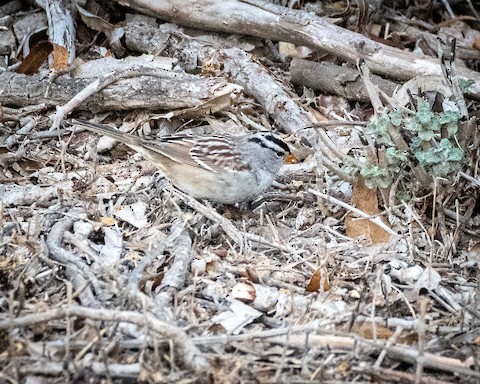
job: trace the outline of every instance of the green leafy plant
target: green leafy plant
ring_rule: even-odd
[[[464,151],[458,147],[457,135],[461,118],[458,108],[451,100],[445,100],[443,104],[444,109],[441,113],[432,111],[429,102],[421,97],[417,97],[415,111],[404,108],[383,113],[367,126],[366,134],[370,134],[379,145],[387,147],[381,154],[383,160],[378,160],[379,164],[373,164],[367,161],[360,169],[360,173],[365,179],[366,185],[371,188],[377,186],[381,188],[388,188],[402,169],[420,168],[417,172],[422,172],[424,178],[442,177],[447,178],[451,176],[461,168],[464,162]],[[352,175],[356,166],[352,162],[348,162],[348,158],[344,160],[343,169]],[[401,135],[403,129],[409,130],[410,134]]]
[[[456,134],[458,130],[460,117],[460,113],[457,111],[445,111],[440,114],[440,124],[445,125],[448,133],[448,137],[451,137]]]
[[[419,138],[425,141],[429,141],[435,138],[440,132],[441,125],[439,116],[431,111],[430,107],[428,102],[420,98],[418,98],[417,112],[411,118],[406,120],[406,127],[411,130],[417,133]]]
[[[381,188],[386,188],[392,183],[391,173],[389,170],[375,165],[371,165],[367,164],[361,169],[360,173],[364,178],[366,186],[371,189],[378,185]]]
[[[352,176],[352,177],[356,176],[359,172],[360,170],[351,157],[347,157],[343,159],[342,169],[348,176]]]
[[[391,145],[395,144],[392,141],[390,136],[388,132],[388,125],[390,120],[388,115],[382,115],[375,121],[374,121],[368,125],[366,133],[371,135],[375,137],[375,140],[380,144]]]
[[[403,112],[400,110],[393,110],[393,111],[389,113],[391,123],[396,127],[398,127],[402,124],[403,120]]]
[[[406,164],[408,161],[408,157],[406,151],[404,151],[398,150],[393,147],[389,147],[386,151],[386,157],[389,170],[394,172],[398,172],[401,170],[402,166]]]
[[[445,138],[440,140],[439,144],[424,151],[415,152],[415,155],[421,165],[427,172],[433,176],[446,177],[451,173],[459,170],[463,162],[463,151],[457,147],[453,147],[452,143],[447,139]]]
[[[470,87],[474,84],[475,84],[475,81],[470,79],[471,80],[465,80],[460,78],[459,80],[459,84],[460,88],[463,93],[467,93]]]

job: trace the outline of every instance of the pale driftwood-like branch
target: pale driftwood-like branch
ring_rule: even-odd
[[[268,39],[289,42],[328,52],[354,64],[360,58],[364,59],[372,72],[404,80],[421,75],[442,75],[438,59],[388,46],[373,41],[362,35],[334,25],[322,18],[307,12],[293,10],[262,1],[252,0],[214,0],[206,2],[201,0],[122,0],[118,2],[147,14],[180,24],[200,29],[257,36]],[[480,98],[480,73],[461,67],[458,74],[465,79],[471,79],[476,82],[469,89],[469,95]]]
[[[362,374],[367,374],[371,375],[373,380],[380,382],[389,383],[414,383],[416,379],[415,375],[407,372],[395,370],[394,369],[361,366],[351,368],[355,371]],[[426,376],[421,378],[420,384],[453,384],[454,382]]]
[[[371,341],[356,339],[352,337],[313,335],[296,335],[273,337],[270,341],[278,344],[308,348],[324,348],[328,347],[334,349],[338,348],[340,349],[353,350],[357,344],[379,352],[383,350],[384,346],[379,343]],[[457,359],[443,356],[435,355],[431,353],[424,353],[422,357],[424,366],[428,368],[449,372],[454,372],[466,376],[480,378],[480,373],[469,368],[468,364]],[[416,348],[400,345],[392,345],[386,350],[387,355],[392,359],[415,364],[420,357],[420,353]]]
[[[317,121],[313,115],[300,107],[285,90],[279,82],[263,67],[252,60],[251,55],[237,48],[229,48],[221,51],[225,70],[234,77],[237,83],[244,87],[245,91],[255,98],[259,102],[263,105],[266,110],[276,122],[280,126],[288,133],[294,133],[303,128]],[[315,143],[316,132],[312,129],[303,129],[299,134],[307,138],[311,143]]]
[[[338,95],[354,101],[368,102],[369,98],[361,78],[357,69],[337,65],[327,62],[316,62],[295,58],[291,60],[290,69],[290,74],[292,83],[309,87],[313,89],[319,90],[325,93]],[[395,89],[401,86],[394,82],[372,74],[372,82],[388,95],[392,96]]]
[[[172,308],[170,304],[174,291],[183,287],[188,273],[193,256],[191,248],[191,240],[181,222],[175,221],[172,226],[170,235],[150,250],[147,253],[139,262],[135,269],[129,274],[128,283],[128,291],[131,298],[147,308],[149,312],[154,313],[156,317],[166,321],[170,321],[174,319]],[[139,290],[139,285],[146,267],[156,259],[163,257],[163,253],[167,248],[175,258],[171,266],[165,274],[161,285],[157,290],[154,299]]]
[[[91,370],[94,376],[107,376],[111,378],[119,378],[135,380],[141,372],[141,364],[137,363],[129,364],[110,364],[88,361],[83,362],[71,361],[69,363],[63,362],[53,362],[46,359],[43,360],[36,358],[35,361],[23,361],[24,365],[18,364],[18,372],[23,375],[34,375],[57,376],[63,375],[67,372],[74,374],[82,370]]]
[[[36,1],[36,3],[44,8],[47,16],[49,27],[48,29],[49,41],[55,44],[66,48],[68,55],[68,64],[71,64],[75,58],[75,43],[76,31],[71,13],[69,8],[71,3],[68,1],[63,0],[59,1],[53,1],[45,0],[43,1]]]
[[[58,129],[60,125],[61,120],[91,96],[98,93],[109,86],[125,79],[138,78],[144,76],[150,76],[154,78],[171,79],[176,77],[176,73],[169,71],[135,66],[126,70],[108,73],[100,76],[68,101],[65,105],[57,106],[57,109],[52,119],[52,123],[51,130]],[[231,86],[227,85],[223,88],[228,92],[235,90]],[[136,80],[131,80],[129,86],[135,87]],[[190,88],[195,90],[195,85]],[[137,93],[137,88],[133,92]],[[183,75],[181,72],[179,75]]]
[[[77,107],[78,110],[86,110],[94,112],[143,108],[154,110],[169,110],[194,107],[212,98],[219,96],[226,89],[231,89],[232,85],[222,78],[205,78],[180,72],[166,71],[156,71],[156,76],[141,76],[134,79],[121,80],[92,95]],[[24,107],[26,103],[33,104],[44,104],[50,108],[64,104],[90,84],[93,79],[73,79],[66,75],[60,76],[52,83],[47,79],[37,75],[31,76],[9,72],[0,73],[0,104],[8,106],[17,106]]]
[[[89,282],[93,287],[97,296],[101,296],[102,292],[99,281],[95,275],[86,264],[73,254],[62,246],[62,239],[65,231],[68,231],[73,224],[74,220],[70,218],[66,217],[56,223],[52,228],[46,239],[46,244],[48,248],[50,258],[64,266],[65,266],[67,274],[72,283],[75,290],[81,290]],[[98,306],[97,298],[87,289],[85,294],[83,296],[83,304],[87,306]]]
[[[278,126],[288,133],[294,133],[301,129],[299,134],[313,144],[316,140],[316,132],[312,129],[302,129],[317,121],[314,115],[305,109],[291,97],[282,84],[263,66],[254,60],[251,55],[236,47],[230,47],[231,42],[217,36],[205,35],[194,38],[185,34],[182,29],[175,26],[164,26],[162,33],[170,33],[174,36],[179,34],[185,38],[169,47],[169,53],[176,57],[186,57],[184,66],[189,70],[187,63],[194,62],[196,71],[198,66],[211,66],[222,68],[222,72],[243,88],[245,93],[251,96],[264,107],[265,111],[269,114]],[[130,27],[125,29],[125,38],[128,48],[148,52],[158,49],[156,40],[151,39],[144,39],[140,45],[134,38],[138,33],[137,28]],[[145,23],[146,24],[138,24],[142,31],[144,36],[151,36],[158,32],[158,28]]]
[[[167,272],[166,272],[161,284],[158,289],[159,290],[167,286],[178,290],[184,286],[193,256],[192,245],[192,241],[181,222],[176,222],[172,225],[170,237],[172,238],[171,252],[174,257],[173,263]]]
[[[198,372],[204,372],[208,370],[209,365],[206,359],[192,342],[184,331],[170,323],[162,321],[147,313],[141,313],[130,311],[125,311],[102,309],[96,309],[79,306],[75,306],[64,307],[43,312],[39,312],[21,317],[10,319],[0,320],[0,329],[8,329],[21,328],[50,322],[54,320],[64,319],[68,316],[74,316],[93,320],[115,322],[124,322],[134,324],[138,326],[143,327],[158,335],[172,340],[181,360],[186,367]]]
[[[181,222],[178,219],[172,226],[170,235],[171,241],[170,251],[174,258],[168,270],[165,274],[160,285],[155,292],[154,302],[157,307],[162,308],[162,315],[171,315],[160,318],[167,320],[174,319],[174,313],[172,304],[175,292],[184,286],[187,276],[190,271],[190,266],[193,258],[192,241],[188,233]]]
[[[12,184],[0,184],[0,194],[2,202],[5,207],[22,206],[22,205],[29,206],[35,203],[37,204],[42,203],[47,203],[51,200],[58,198],[59,190],[67,191],[68,194],[72,189],[72,184],[71,180],[66,182],[60,182],[55,185],[35,185],[31,184],[19,185],[11,183]],[[5,166],[2,163],[2,158],[0,155],[0,166]]]
[[[371,341],[353,336],[331,335],[327,334],[325,335],[313,334],[321,328],[309,325],[302,325],[259,332],[247,333],[239,335],[205,336],[194,338],[193,342],[198,345],[204,345],[215,344],[220,342],[227,343],[255,339],[282,345],[294,346],[307,349],[318,348],[327,348],[333,350],[342,350],[351,351],[365,348],[380,354],[384,350],[391,359],[414,364],[419,356],[418,350],[411,346],[401,345],[391,345],[387,347],[385,343]],[[458,359],[437,355],[430,353],[423,354],[425,368],[426,367],[446,372],[452,372],[471,377],[480,378],[480,373],[469,368],[469,362],[465,362]]]

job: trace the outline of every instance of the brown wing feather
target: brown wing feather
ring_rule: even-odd
[[[216,136],[202,136],[176,135],[166,136],[156,139],[141,138],[137,136],[123,132],[105,125],[104,124],[92,123],[72,118],[71,123],[83,126],[90,130],[113,138],[148,156],[148,152],[155,153],[167,157],[173,161],[195,167],[201,167],[206,170],[214,172],[224,169],[240,171],[247,171],[252,168],[245,162],[240,153],[235,150],[235,142],[226,137]]]
[[[244,160],[241,154],[236,149],[235,143],[230,138],[224,137],[212,136],[198,139],[196,144],[191,148],[190,155],[198,164],[215,171],[225,169],[240,171],[248,170],[252,169]]]
[[[192,166],[198,166],[198,164],[190,155],[190,151],[195,141],[193,138],[187,135],[173,135],[171,136],[165,136],[158,139],[143,139],[141,144],[143,148],[149,151],[155,152],[167,157],[176,162],[186,164]]]
[[[186,135],[174,135],[170,136],[164,136],[157,140],[150,140],[146,139],[142,140],[142,145],[145,149],[159,153],[177,162],[198,167],[214,172],[224,169],[231,169],[239,171],[250,170],[249,165],[243,162],[241,155],[235,151],[235,144],[227,138],[218,136],[206,136],[194,137]]]

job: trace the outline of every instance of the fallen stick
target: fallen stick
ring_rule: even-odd
[[[24,316],[16,318],[0,320],[0,329],[6,329],[21,328],[50,322],[54,320],[64,319],[70,316],[74,316],[94,320],[116,322],[124,322],[133,324],[143,327],[160,336],[172,340],[178,354],[179,361],[182,361],[185,366],[197,372],[206,372],[209,368],[209,364],[206,359],[192,342],[184,331],[168,322],[161,321],[150,314],[128,311],[91,308],[74,305],[46,311],[34,313]]]
[[[388,46],[371,40],[361,34],[333,25],[326,20],[311,13],[279,6],[264,1],[254,0],[213,0],[208,2],[201,0],[120,0],[120,4],[128,6],[143,13],[179,24],[199,29],[249,35],[306,46],[316,50],[326,51],[354,64],[362,57],[372,72],[398,79],[407,80],[420,75],[432,75],[443,76],[438,59]],[[473,97],[480,98],[480,73],[463,67],[458,69],[460,77],[476,81],[469,89],[468,94]]]

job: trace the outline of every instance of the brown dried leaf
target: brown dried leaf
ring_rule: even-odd
[[[352,332],[357,334],[362,337],[368,339],[373,339],[373,331],[372,322],[368,321],[358,325],[354,325],[352,328]],[[388,339],[393,335],[393,331],[388,328],[382,326],[377,324],[375,327],[376,339]]]
[[[232,289],[232,291],[231,296],[236,299],[241,301],[244,303],[249,304],[255,301],[257,293],[256,292],[255,287],[251,284],[247,282],[243,283],[237,283]]]
[[[33,46],[30,52],[24,59],[21,64],[17,69],[16,72],[28,75],[32,75],[35,74],[48,57],[48,56],[54,49],[53,44],[48,41],[42,41]]]
[[[328,271],[326,267],[321,267],[316,270],[313,274],[306,289],[307,292],[319,292],[322,280],[323,280],[323,291],[325,292],[329,290],[330,288],[329,280],[328,275]]]
[[[353,217],[351,213],[348,213],[345,220],[346,232],[348,237],[357,237],[364,236],[370,239],[373,244],[384,243],[390,241],[390,236],[386,231],[367,219],[357,219]],[[353,206],[366,213],[373,216],[379,213],[377,196],[375,189],[370,189],[366,187],[363,178],[359,178],[357,182],[353,187],[351,202]],[[388,222],[382,217],[382,221],[388,226]]]
[[[115,28],[115,26],[104,19],[92,13],[81,7],[77,3],[77,9],[83,22],[91,29],[99,32],[103,32],[106,36],[110,36],[112,32]]]
[[[57,44],[53,44],[54,57],[54,61],[53,66],[54,70],[58,72],[67,68],[69,55],[67,48]]]
[[[285,159],[285,163],[290,164],[296,164],[300,161],[291,153],[287,155]]]
[[[260,280],[257,272],[254,268],[250,267],[246,267],[246,272],[248,280],[254,283],[260,283]]]

